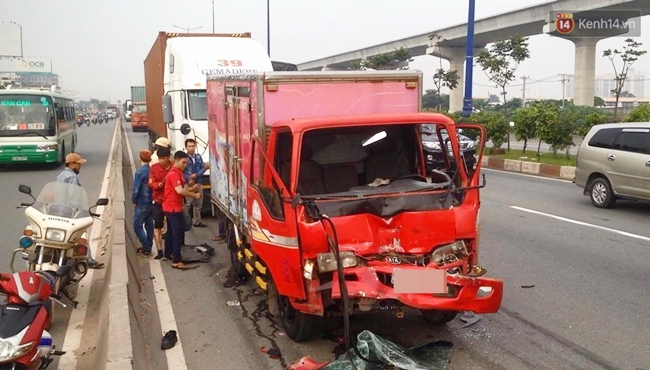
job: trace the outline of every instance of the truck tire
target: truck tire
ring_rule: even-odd
[[[228,222],[226,233],[226,240],[228,251],[229,249],[231,264],[230,273],[237,281],[244,282],[248,281],[249,275],[245,268],[243,263],[239,260],[237,255],[239,250],[236,242],[232,223]]]
[[[420,311],[424,318],[430,323],[436,325],[441,325],[451,321],[456,317],[458,311],[442,310],[426,310],[422,309]]]
[[[288,297],[277,294],[277,308],[279,312],[278,319],[288,337],[295,342],[304,342],[312,339],[318,316],[303,313],[295,309],[292,305]]]

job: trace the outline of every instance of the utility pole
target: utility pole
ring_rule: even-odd
[[[562,103],[561,107],[564,108],[565,102],[565,85],[568,79],[567,75],[565,74],[563,74],[559,75],[563,78],[561,79],[562,85]]]
[[[466,49],[465,68],[465,79],[464,94],[462,114],[466,117],[470,116],[472,112],[472,90],[473,84],[474,42],[475,11],[475,0],[469,0],[467,35]]]
[[[214,0],[212,0],[212,32],[214,35],[215,31],[215,17],[214,4]]]
[[[526,107],[526,81],[531,77],[526,76],[522,76],[521,79],[523,80],[522,97],[522,106],[525,107]]]

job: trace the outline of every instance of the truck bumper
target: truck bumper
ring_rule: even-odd
[[[460,311],[472,311],[478,314],[499,312],[503,294],[503,280],[479,277],[472,277],[457,275],[447,275],[448,294],[422,294],[396,293],[393,288],[391,280],[392,276],[392,271],[396,266],[390,266],[361,267],[345,268],[346,284],[349,297],[359,299],[396,300],[405,305],[413,308],[426,310],[430,309]],[[332,283],[332,299],[341,299],[337,274],[335,272]],[[417,269],[423,269],[427,267],[411,267]],[[399,266],[399,268],[410,268],[405,266]]]

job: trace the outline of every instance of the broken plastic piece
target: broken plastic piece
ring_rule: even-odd
[[[529,284],[531,285],[521,285],[521,288],[533,288],[536,286],[533,284]]]
[[[481,316],[474,314],[476,313],[470,312],[465,312],[460,316],[460,320],[466,324],[462,326],[458,329],[462,329],[470,326],[480,321],[481,320]]]
[[[391,180],[387,179],[376,178],[373,182],[368,184],[369,187],[378,187],[382,185],[386,185],[390,183],[390,181]]]
[[[237,300],[231,300],[233,301],[228,301],[227,304],[229,306],[240,306],[240,302]]]
[[[270,358],[274,359],[278,359],[281,357],[281,353],[279,349],[275,348],[272,348],[268,349],[264,346],[261,347],[261,352],[264,353],[268,354]]]

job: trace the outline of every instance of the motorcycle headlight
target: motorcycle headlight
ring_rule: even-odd
[[[12,342],[0,340],[0,362],[1,362],[17,358],[23,355],[28,352],[31,347],[33,343],[32,341],[21,346],[15,346]]]
[[[46,232],[46,240],[57,242],[62,242],[65,240],[65,236],[66,232],[63,230],[59,229],[49,228]]]
[[[31,237],[27,236],[22,236],[19,240],[19,244],[21,248],[25,249],[31,247],[33,244],[33,240]]]

